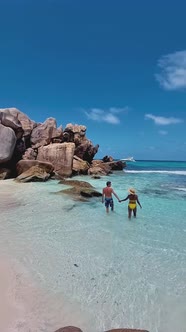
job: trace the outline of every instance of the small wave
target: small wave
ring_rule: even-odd
[[[151,173],[167,174],[182,175],[186,175],[186,171],[175,171],[159,170],[124,170],[125,173],[146,173],[144,174]]]
[[[173,187],[174,190],[182,191],[186,192],[186,188],[180,187]]]

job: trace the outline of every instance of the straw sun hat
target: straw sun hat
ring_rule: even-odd
[[[130,194],[135,195],[136,193],[135,189],[134,188],[130,188],[128,191]]]

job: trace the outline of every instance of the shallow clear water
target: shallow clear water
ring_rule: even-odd
[[[137,218],[129,221],[127,217],[127,202],[120,203],[115,199],[115,211],[106,215],[104,205],[99,197],[86,202],[75,201],[65,194],[55,194],[66,187],[53,180],[46,183],[15,184],[11,181],[1,182],[1,197],[7,197],[1,200],[0,243],[1,254],[14,258],[32,277],[37,288],[42,290],[42,294],[47,294],[47,301],[31,314],[32,320],[37,318],[38,324],[38,329],[34,330],[29,325],[30,331],[42,331],[49,332],[65,325],[72,325],[72,315],[74,325],[78,325],[85,331],[95,332],[118,327],[144,328],[152,332],[185,332],[186,296],[186,164],[153,162],[136,162],[128,165],[124,172],[116,172],[108,177],[103,177],[98,181],[87,176],[74,178],[90,182],[100,193],[108,179],[112,181],[112,186],[121,199],[126,197],[128,188],[133,186],[137,191],[143,209],[138,208]],[[61,320],[57,316],[61,303],[65,300],[66,306],[59,310],[66,310],[67,321],[64,316]],[[26,331],[27,323],[25,318],[22,330],[18,321],[15,331]],[[11,195],[6,194],[6,190],[10,185],[12,189]],[[55,315],[47,310],[51,307],[51,302]],[[41,303],[38,296],[36,303]]]

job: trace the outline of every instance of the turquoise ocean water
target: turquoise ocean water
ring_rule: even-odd
[[[54,180],[43,183],[16,184],[13,180],[1,181],[0,186],[1,199],[0,204],[1,211],[0,230],[0,250],[2,255],[12,258],[22,268],[17,276],[17,289],[21,289],[21,279],[26,276],[31,279],[37,292],[33,299],[34,305],[28,314],[18,318],[11,331],[29,332],[51,332],[60,327],[67,325],[76,325],[88,332],[103,331],[107,329],[122,327],[143,328],[153,332],[186,332],[186,162],[137,161],[128,164],[127,168],[96,180],[86,176],[74,178],[90,182],[100,193],[107,180],[111,180],[113,188],[121,199],[127,196],[128,188],[135,187],[143,209],[138,208],[136,219],[127,220],[127,202],[119,203],[114,197],[115,205],[115,211],[106,215],[104,206],[99,197],[86,202],[80,202],[58,192],[67,187]],[[37,322],[37,326],[32,326],[33,321]]]

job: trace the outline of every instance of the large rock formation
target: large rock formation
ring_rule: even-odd
[[[70,123],[66,127],[63,134],[64,140],[68,142],[74,142],[75,144],[75,150],[74,154],[81,159],[86,161],[89,163],[91,163],[95,155],[98,151],[99,145],[93,146],[92,142],[86,138],[86,126],[78,125],[74,125]]]
[[[32,148],[38,148],[38,147],[50,144],[55,139],[61,139],[62,142],[63,131],[62,130],[62,126],[60,126],[57,130],[57,126],[56,121],[54,118],[49,118],[42,124],[37,124],[37,126],[32,130],[31,137],[31,142]]]
[[[15,108],[8,108],[4,109],[0,109],[0,123],[2,123],[8,127],[9,127],[15,130],[15,131],[21,129],[23,132],[23,136],[29,136],[31,133],[33,129],[36,124],[34,121],[30,120],[28,116],[17,109]]]
[[[51,163],[47,162],[43,162],[35,160],[21,160],[17,163],[16,167],[17,173],[18,176],[23,173],[27,171],[31,168],[35,166],[37,166],[42,169],[46,172],[50,174],[52,174],[54,170],[54,166]]]
[[[16,143],[16,137],[15,133],[13,129],[9,127],[5,127],[4,125],[0,124],[0,164],[3,163],[4,163],[10,160],[13,154]]]
[[[46,161],[50,162],[54,165],[54,169],[56,173],[62,176],[71,176],[72,172],[73,160],[75,145],[74,143],[56,143],[40,147],[38,150],[37,160],[42,161]]]
[[[86,126],[68,123],[63,132],[62,125],[58,129],[55,118],[49,118],[43,123],[37,123],[33,121],[25,114],[15,108],[7,108],[5,109],[0,109],[0,162],[1,178],[14,177],[21,174],[17,173],[20,166],[16,167],[17,162],[21,160],[31,160],[36,161],[49,162],[53,165],[55,174],[61,177],[65,177],[78,174],[90,174],[94,176],[107,175],[113,170],[119,170],[123,168],[123,163],[115,163],[111,157],[107,158],[96,164],[94,163],[94,157],[98,151],[99,145],[94,145],[86,136]],[[32,173],[36,171],[36,170],[32,168]],[[31,167],[36,166],[28,163]],[[38,168],[36,167],[39,179]]]

